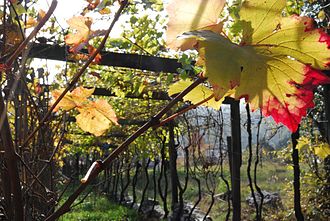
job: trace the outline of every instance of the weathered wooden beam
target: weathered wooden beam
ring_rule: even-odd
[[[160,91],[153,91],[150,98],[149,96],[148,99],[157,100],[170,100],[170,98],[167,93],[168,92]],[[93,95],[100,96],[116,96],[115,93],[108,89],[104,88],[95,88]],[[139,95],[132,94],[128,94],[124,97],[129,98],[145,99],[147,98],[143,95],[145,94],[143,93]]]
[[[325,112],[325,136],[328,143],[330,144],[330,84],[329,84],[324,87],[324,94]],[[325,71],[325,72],[329,77],[330,75],[330,71]]]
[[[118,146],[110,143],[102,142],[104,143],[98,142],[94,142],[92,145],[95,146],[97,146],[108,149],[113,149],[117,147]],[[87,146],[90,147],[91,145],[84,145],[76,143],[73,142],[75,141],[65,139],[63,142],[63,144],[68,144],[78,147],[83,147]]]
[[[166,58],[151,56],[123,53],[119,53],[103,51],[101,52],[102,58],[99,64],[100,65],[131,68],[152,71],[158,72],[173,73],[177,73],[177,69],[182,67],[181,63],[180,63],[175,59]],[[57,45],[41,44],[34,44],[30,50],[29,57],[34,58],[46,59],[64,61],[68,61],[68,48],[64,46]],[[166,92],[156,92],[156,91],[152,93],[151,99],[158,100],[170,100],[170,98]],[[115,94],[108,89],[102,88],[96,88],[93,95],[108,96],[115,96]],[[142,94],[138,96],[131,94],[129,94],[125,97],[130,98],[140,98],[145,99]],[[232,99],[225,98],[224,104],[232,104]],[[83,49],[82,52],[87,53],[87,51]]]
[[[106,51],[102,51],[101,54],[102,58],[99,64],[100,65],[119,67],[131,68],[151,71],[158,72],[173,73],[177,73],[177,69],[182,67],[181,63],[178,62],[177,59],[173,59],[151,56],[134,54],[124,53],[119,53]],[[69,53],[68,51],[68,47],[58,45],[40,44],[34,44],[31,49],[29,55],[30,58],[36,58],[53,60],[66,61],[73,61],[68,58]],[[88,54],[87,50],[83,49],[82,52]]]
[[[118,123],[121,125],[135,125],[140,126],[146,123],[147,121],[140,120],[128,119],[118,119]],[[76,122],[76,121],[75,117],[71,116],[66,120],[69,122]]]
[[[151,97],[149,97],[149,99],[158,100],[171,100],[171,99],[165,91],[153,91]],[[117,96],[111,90],[104,88],[95,88],[93,95],[100,96]],[[142,99],[146,99],[143,94],[138,95],[130,94],[129,94],[124,97],[128,98],[133,98]],[[232,98],[228,97],[227,96],[223,102],[223,104],[230,104],[234,102],[235,100]]]
[[[109,132],[104,136],[101,137],[112,138],[127,138],[129,135],[121,131],[117,131],[113,132],[111,131]],[[69,132],[66,134],[81,136],[95,136],[91,134],[92,133],[86,132],[80,132],[74,131],[76,132]]]

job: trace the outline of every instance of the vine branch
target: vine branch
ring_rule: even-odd
[[[123,0],[125,1],[121,1],[121,3],[120,7],[116,13],[113,20],[110,25],[105,34],[100,44],[97,49],[96,49],[78,72],[74,75],[69,84],[63,91],[61,95],[58,98],[52,105],[39,123],[37,127],[33,130],[23,143],[21,147],[25,147],[28,143],[41,128],[46,122],[57,105],[63,98],[74,86],[78,81],[79,79],[84,73],[89,66],[93,61],[97,55],[98,54],[99,54],[104,47],[107,39],[113,28],[116,22],[119,18],[121,14],[124,9],[128,4],[128,0]]]
[[[191,105],[184,109],[174,114],[160,122],[159,124],[154,126],[154,129],[160,127],[169,122],[173,120],[177,117],[187,112],[188,111],[193,109],[207,102],[213,98],[214,96],[214,94],[211,95],[205,99],[195,104]]]
[[[54,221],[62,215],[71,210],[71,206],[78,197],[85,189],[89,184],[89,183],[97,177],[99,173],[103,171],[106,167],[112,163],[115,158],[121,153],[127,149],[129,144],[136,140],[136,139],[150,128],[158,124],[160,119],[179,101],[187,94],[197,86],[201,83],[205,81],[206,78],[204,78],[199,75],[200,77],[189,86],[172,100],[161,110],[146,123],[141,127],[133,134],[129,137],[107,157],[101,162],[101,161],[98,162],[100,166],[93,169],[86,180],[82,183],[79,186],[69,197],[62,205],[62,206],[51,215],[47,217],[45,221]]]

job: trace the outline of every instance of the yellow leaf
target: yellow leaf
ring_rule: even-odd
[[[318,85],[330,83],[330,78],[317,69],[323,70],[330,69],[330,55],[329,51],[330,37],[322,30],[313,28],[313,22],[310,18],[294,16],[282,18],[281,11],[285,4],[284,0],[270,0],[266,1],[246,0],[242,7],[241,15],[243,30],[243,38],[240,45],[236,45],[226,38],[216,33],[203,30],[187,32],[181,36],[189,39],[194,38],[198,41],[199,63],[204,65],[205,70],[204,75],[211,82],[216,99],[220,99],[231,89],[236,88],[235,99],[245,98],[250,103],[253,110],[260,108],[265,116],[272,116],[277,123],[281,122],[292,131],[296,131],[302,117],[306,115],[306,110],[313,107],[313,91]]]
[[[256,0],[248,0],[243,2],[240,12],[239,11],[240,18],[243,22],[243,37],[242,41],[246,44],[256,43],[265,37],[265,35],[268,35],[273,32],[276,28],[282,16],[281,12],[286,5],[286,0],[268,0],[264,1]]]
[[[297,143],[296,149],[298,149],[298,151],[302,151],[302,149],[309,149],[310,144],[310,140],[306,137],[300,137],[298,140],[298,145]]]
[[[316,155],[321,158],[324,159],[329,155],[330,155],[330,148],[329,144],[325,143],[322,143],[317,146],[315,148],[314,146],[315,154]]]
[[[68,23],[70,28],[75,32],[73,33],[69,33],[69,34],[65,36],[65,41],[68,45],[72,45],[73,47],[72,51],[76,51],[80,44],[89,42],[88,41],[90,36],[93,32],[91,29],[92,19],[88,17],[80,16],[75,16],[71,18],[66,22]]]
[[[322,22],[326,17],[324,10],[321,10],[318,14],[318,20],[319,18]]]
[[[99,9],[99,13],[103,15],[106,14],[110,14],[111,12],[112,11],[108,8],[104,8],[100,10]]]
[[[38,23],[35,19],[29,16],[26,23],[25,28],[28,28],[26,29],[30,28],[35,27]]]
[[[62,98],[62,99],[57,105],[54,109],[53,111],[56,112],[60,109],[65,110],[70,110],[77,106],[76,105],[72,98],[66,95],[66,96]],[[57,100],[62,93],[64,89],[59,89],[51,92],[55,103],[56,99]]]
[[[171,0],[166,10],[169,15],[169,20],[167,28],[166,37],[166,42],[167,46],[173,49],[181,48],[183,50],[193,47],[197,40],[193,39],[177,40],[177,37],[187,31],[198,30],[212,30],[220,34],[222,28],[222,24],[217,21],[226,1],[224,0],[186,0],[182,1],[175,0]]]
[[[90,88],[90,89],[82,87],[78,87],[75,89],[70,93],[68,94],[71,94],[72,98],[79,108],[79,105],[87,100],[87,98],[93,94],[95,90],[95,88]]]
[[[196,87],[186,95],[183,98],[184,101],[189,101],[193,104],[197,104],[211,96],[213,93],[212,89],[209,88],[203,85],[199,85]],[[171,96],[175,94],[177,94],[181,92],[194,82],[190,81],[192,80],[181,80],[169,86],[168,94]],[[215,109],[219,109],[223,101],[226,96],[229,96],[234,93],[234,90],[232,90],[226,94],[223,98],[218,101],[213,98],[206,102],[202,104],[202,106],[211,107]]]
[[[6,34],[6,45],[5,49],[7,49],[2,53],[10,53],[14,51],[17,47],[24,39],[24,38],[21,31],[20,30],[19,26],[15,24],[9,24],[11,25],[6,25],[5,36]],[[3,29],[2,31],[0,26],[0,31],[3,32]]]
[[[80,114],[76,116],[77,123],[79,127],[83,130],[93,134],[96,136],[100,136],[104,134],[113,124],[118,125],[117,118],[115,113],[110,105],[106,100],[101,99],[94,102],[91,102],[86,105],[79,107],[78,110]]]
[[[229,90],[235,89],[235,99],[245,98],[251,105],[251,110],[261,109],[264,116],[272,116],[277,123],[282,123],[292,131],[296,131],[303,116],[305,116],[308,109],[313,107],[313,91],[318,85],[330,83],[330,78],[320,70],[330,70],[330,37],[324,30],[315,28],[311,18],[295,16],[284,17],[282,12],[286,4],[286,0],[245,0],[241,7],[239,23],[243,30],[242,40],[238,45],[216,32],[207,29],[207,22],[200,22],[209,16],[214,23],[215,18],[211,8],[215,5],[208,1],[181,1],[177,0],[172,2],[169,7],[170,18],[167,32],[170,39],[175,37],[178,33],[187,30],[181,37],[189,42],[188,47],[193,46],[198,49],[199,54],[198,63],[204,66],[204,75],[209,81],[213,88],[213,92],[216,99],[222,99]],[[194,39],[197,43],[190,45]],[[192,2],[199,3],[193,6]]]
[[[43,10],[41,8],[38,12],[38,20],[41,20],[46,14],[47,13]]]
[[[85,88],[81,87],[78,87],[71,92],[67,93],[57,105],[53,111],[55,112],[59,110],[60,108],[64,110],[70,110],[78,106],[78,107],[83,105],[83,103],[87,101],[87,97],[91,96],[93,93],[95,89],[94,88],[90,89]],[[55,90],[51,92],[55,102],[62,93],[64,89],[63,88],[61,89]]]

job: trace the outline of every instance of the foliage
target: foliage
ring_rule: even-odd
[[[64,216],[59,220],[64,221],[72,221],[76,220],[85,221],[98,221],[119,220],[117,221],[126,220],[131,220],[129,221],[139,220],[139,216],[135,210],[122,206],[110,201],[104,196],[99,196],[95,193],[90,196],[86,199],[85,199],[83,203],[74,208],[72,212]]]
[[[197,104],[201,101],[203,101],[209,98],[212,98],[204,103],[203,102],[203,106],[211,107],[218,110],[223,101],[226,96],[230,96],[235,92],[232,90],[228,91],[226,95],[221,98],[220,100],[216,100],[213,96],[213,91],[209,88],[208,87],[203,85],[199,85],[183,98],[185,102],[186,101],[190,101],[193,104]],[[177,82],[170,86],[168,93],[171,96],[175,94],[177,94],[182,91],[187,87],[192,84],[192,80],[182,80]]]
[[[303,152],[305,151],[309,152],[314,155],[323,160],[328,156],[330,155],[330,147],[328,143],[322,142],[318,142],[314,144],[312,144],[312,141],[306,137],[300,137],[298,141],[297,150],[298,148],[299,152]],[[308,155],[310,155],[309,153]]]
[[[253,110],[260,108],[265,116],[272,116],[276,122],[280,122],[287,126],[291,131],[296,131],[302,117],[306,115],[306,109],[313,107],[313,91],[317,85],[329,83],[330,78],[315,69],[329,69],[329,53],[330,37],[322,30],[313,28],[313,22],[310,18],[297,16],[283,17],[281,12],[287,3],[283,0],[269,0],[265,3],[260,1],[245,1],[241,7],[239,24],[242,30],[242,38],[239,45],[234,44],[227,38],[214,31],[204,30],[198,30],[198,27],[191,27],[190,32],[181,33],[183,39],[187,39],[190,44],[181,47],[182,51],[188,48],[196,47],[199,52],[199,59],[198,63],[203,65],[205,69],[204,76],[208,78],[213,88],[215,98],[218,100],[225,96],[229,90],[235,89],[234,97],[238,99],[243,98],[250,103]],[[176,14],[172,14],[167,33],[171,33],[171,28],[177,19]],[[196,15],[186,18],[191,20],[198,17],[198,8],[192,14]],[[191,43],[191,38],[198,42]]]
[[[220,23],[218,17],[224,6],[225,2],[224,0],[191,0],[190,2],[182,1],[175,1],[170,1],[170,2],[167,8],[167,11],[169,15],[169,20],[166,35],[166,44],[171,48],[175,49],[180,48],[184,50],[192,47],[197,42],[192,39],[180,41],[177,41],[177,36],[187,31],[194,30],[211,30],[216,33],[220,33],[222,29],[222,23]]]
[[[200,85],[182,99],[197,105],[201,104],[218,109],[224,97],[244,98],[251,103],[254,109],[261,108],[265,115],[272,115],[274,119],[285,124],[293,131],[308,108],[312,107],[312,91],[318,84],[330,82],[327,77],[314,69],[327,69],[329,38],[321,29],[313,29],[309,18],[286,15],[305,10],[302,1],[290,1],[295,7],[285,7],[284,1],[268,0],[264,6],[258,1],[233,1],[234,7],[225,7],[225,1],[208,0],[172,1],[167,9],[170,14],[167,34],[169,47],[182,49],[193,48],[200,52],[197,64],[204,67],[195,67],[192,60],[196,52],[174,52],[164,47],[164,24],[163,3],[159,0],[138,0],[125,9],[127,23],[123,25],[122,39],[109,39],[105,50],[169,57],[179,57],[182,67],[177,74],[157,73],[148,71],[114,67],[101,67],[96,64],[103,59],[99,53],[91,64],[90,56],[95,53],[105,31],[93,29],[92,13],[98,13],[106,21],[111,17],[113,8],[125,2],[110,0],[85,0],[86,6],[81,13],[68,20],[69,32],[57,27],[56,17],[44,29],[43,37],[37,36],[36,41],[43,43],[67,44],[70,48],[70,54],[65,54],[69,63],[61,70],[55,83],[50,86],[45,73],[38,72],[38,78],[29,66],[28,52],[30,39],[25,37],[24,29],[38,26],[46,14],[29,8],[36,1],[4,1],[4,11],[0,11],[1,17],[1,62],[13,55],[13,62],[0,63],[4,103],[1,99],[4,123],[9,118],[10,128],[6,131],[1,127],[1,147],[10,148],[0,151],[5,154],[12,153],[13,159],[3,157],[1,178],[4,193],[9,193],[9,200],[4,198],[7,203],[23,202],[19,197],[30,199],[24,201],[24,208],[32,208],[34,217],[49,213],[49,208],[55,209],[58,194],[52,183],[63,177],[57,166],[66,162],[84,165],[77,170],[82,173],[91,162],[100,157],[106,157],[105,167],[109,163],[107,155],[114,153],[112,148],[118,146],[168,102],[151,99],[154,92],[163,92],[171,82],[179,81],[169,88],[170,96],[179,93],[193,82],[188,79],[193,71],[198,72],[204,71],[203,76],[208,78],[210,83]],[[165,160],[169,160],[168,148],[163,148],[169,146],[167,127],[162,127],[138,137],[122,150],[121,162],[130,166],[148,159],[158,162],[161,149]],[[322,170],[317,170],[317,166],[328,153],[329,146],[302,138],[300,151],[313,172],[303,174],[312,178],[305,182],[308,199],[318,206],[324,203],[323,199],[318,201],[317,194],[322,192],[320,188],[324,183]],[[93,205],[88,202],[82,204],[70,215],[66,216],[69,220],[76,219],[98,220],[107,219],[126,219],[127,208],[113,208],[105,198],[101,197]],[[94,91],[94,87],[106,88],[116,96],[109,99],[91,97]],[[207,184],[208,170],[213,171],[212,165],[196,173],[204,179],[202,189],[206,192],[212,192]],[[9,174],[10,185],[6,186],[7,170],[16,169],[7,162],[19,161],[16,180]],[[68,92],[53,110],[46,111],[49,106],[49,87],[55,100],[61,99],[63,91]],[[189,199],[196,199],[196,183],[189,181]],[[225,192],[224,186],[215,186],[222,181],[213,175],[209,180],[216,189]],[[222,30],[231,16],[236,18],[230,30]],[[260,178],[263,188],[268,188],[266,175],[262,174]],[[15,191],[14,183],[20,191],[22,182],[28,187],[22,194]],[[70,114],[76,115],[76,124],[71,122]],[[204,199],[205,205],[210,205],[208,194]],[[88,72],[85,76],[76,74],[81,70]],[[4,145],[8,138],[14,145]],[[228,15],[221,11],[224,7],[229,10]],[[319,217],[307,210],[311,218]],[[176,36],[181,34],[181,41],[175,41]],[[322,207],[316,207],[317,214],[322,211]],[[15,212],[16,208],[9,205],[9,210]],[[87,49],[88,53],[84,54],[79,49]],[[265,173],[276,173],[265,168]],[[279,181],[272,175],[271,182]],[[265,5],[273,10],[263,10]],[[112,126],[127,121],[119,127]],[[72,175],[79,178],[81,173]],[[290,116],[293,122],[286,121]],[[222,22],[218,19],[221,12]],[[175,130],[177,136],[181,130]],[[70,196],[74,198],[81,193]],[[86,186],[77,189],[82,191]]]
[[[76,116],[77,123],[79,127],[83,130],[91,133],[96,136],[100,136],[106,132],[113,124],[118,125],[117,119],[116,115],[107,101],[102,99],[94,101],[87,100],[87,97],[93,95],[94,89],[86,89],[82,87],[79,87],[67,94],[65,96],[57,105],[54,110],[55,112],[60,108],[64,110],[70,110],[76,107],[80,114]],[[61,94],[64,89],[59,89],[52,92],[55,102]]]

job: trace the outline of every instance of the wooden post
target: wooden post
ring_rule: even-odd
[[[232,141],[231,136],[227,136],[227,147],[228,157],[229,165],[230,175],[232,175]]]
[[[294,173],[294,183],[293,181],[294,189],[294,206],[295,216],[297,220],[298,221],[304,221],[304,217],[302,213],[301,206],[301,202],[300,183],[300,175],[299,156],[298,150],[296,147],[298,143],[299,135],[299,126],[297,130],[297,131],[291,134],[292,142],[293,149],[292,152],[292,157]]]
[[[325,108],[326,121],[325,123],[326,139],[329,145],[330,143],[330,85],[326,85],[324,88],[324,92]],[[324,160],[324,167],[326,176],[325,177],[326,181],[325,190],[330,190],[330,156],[327,156]],[[326,73],[330,74],[330,71]]]
[[[326,136],[327,141],[330,145],[330,85],[326,85],[324,88],[324,94],[325,106],[326,124],[325,126]]]
[[[177,206],[178,200],[178,177],[176,163],[177,157],[177,153],[175,145],[174,125],[174,122],[172,121],[170,122],[169,123],[169,165],[170,169],[171,185],[172,201],[171,205],[173,211],[174,208],[176,204]]]
[[[232,127],[231,133],[232,137],[231,148],[231,172],[232,170],[231,176],[232,196],[233,212],[232,221],[241,221],[241,207],[240,178],[240,168],[242,163],[241,154],[241,136],[240,113],[240,102],[235,100],[230,103],[231,111],[231,129]]]

